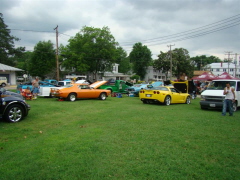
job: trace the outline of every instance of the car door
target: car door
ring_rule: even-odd
[[[170,88],[171,92],[171,94],[172,98],[171,103],[183,103],[185,99],[185,95],[184,97],[183,94],[178,91],[178,90],[174,88]]]
[[[78,91],[77,95],[78,93],[78,98],[94,98],[96,97],[94,89],[90,87],[90,86],[86,84],[87,85],[80,85],[77,87],[79,88]]]

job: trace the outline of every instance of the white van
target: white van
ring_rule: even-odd
[[[7,78],[5,77],[0,77],[0,86],[5,87],[7,84]]]
[[[201,98],[200,103],[201,109],[222,109],[223,105],[223,100],[224,102],[225,95],[223,95],[223,91],[226,86],[226,83],[229,82],[231,87],[233,87],[235,90],[235,103],[233,103],[233,108],[235,112],[240,105],[240,80],[227,79],[223,79],[221,80],[213,80],[208,86],[206,90],[201,93]]]

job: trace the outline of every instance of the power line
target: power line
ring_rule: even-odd
[[[184,34],[188,33],[192,31],[196,31],[194,32],[200,31],[197,29],[207,29],[211,28],[211,26],[215,25],[216,27],[215,23],[216,24],[220,23],[221,24],[219,25],[224,24],[220,22],[222,22],[230,19],[230,21],[237,20],[239,20],[236,22],[239,22],[240,18],[240,14],[237,15],[221,20],[214,23],[203,26],[189,30],[174,34],[160,37],[150,39],[144,40],[140,40],[140,42],[150,41],[158,39],[167,38],[172,37],[173,35],[173,37],[177,35],[178,36],[180,34]],[[132,43],[132,41],[128,41],[130,42],[122,42],[123,44],[126,43]],[[208,28],[205,28],[206,27]]]

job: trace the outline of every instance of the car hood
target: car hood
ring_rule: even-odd
[[[91,87],[95,89],[96,89],[107,82],[108,81],[97,81],[90,85],[90,87]]]

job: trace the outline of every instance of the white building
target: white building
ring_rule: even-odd
[[[157,70],[152,67],[154,66],[150,66],[147,68],[147,72],[145,76],[144,81],[148,82],[151,81],[155,81],[166,80],[166,77],[164,73],[162,73],[162,71]]]
[[[113,66],[112,72],[104,72],[101,78],[100,76],[99,79],[104,80],[114,79],[117,80],[122,80],[126,81],[129,80],[131,75],[123,74],[124,73],[119,73],[118,70],[119,64],[116,64],[116,62]]]
[[[3,64],[0,63],[0,77],[6,77],[7,79],[8,86],[9,85],[16,85],[16,81],[17,79],[16,75],[16,71],[24,71],[24,70],[10,66]]]
[[[206,71],[210,71],[216,76],[220,75],[224,72],[226,72],[231,75],[237,78],[240,78],[240,63],[239,61],[237,62],[235,63],[237,64],[225,62],[216,63],[212,63],[204,67],[205,72]]]

